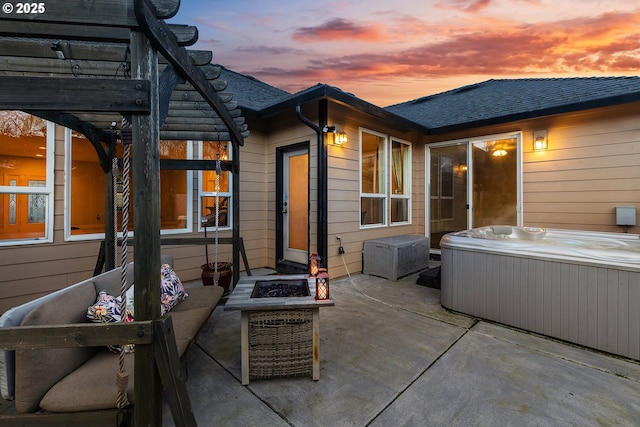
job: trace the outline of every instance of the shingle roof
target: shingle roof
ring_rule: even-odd
[[[279,102],[291,96],[291,94],[261,81],[251,76],[245,75],[228,69],[222,66],[218,65],[221,69],[221,79],[227,81],[227,90],[235,94],[239,94],[235,98],[241,108],[255,111],[259,111],[269,106]]]
[[[441,93],[386,107],[386,110],[431,129],[432,134],[457,129],[501,123],[529,118],[637,101],[640,101],[640,76],[628,77],[558,78],[506,79],[493,79]]]

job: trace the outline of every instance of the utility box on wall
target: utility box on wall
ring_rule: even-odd
[[[386,278],[394,281],[399,278],[428,268],[429,256],[429,238],[424,236],[414,235],[402,235],[376,239],[368,240],[364,242],[363,254],[363,274],[373,275]]]
[[[630,226],[628,225],[635,226],[636,224],[636,208],[633,206],[617,206],[616,209],[616,219],[617,225],[624,226]]]

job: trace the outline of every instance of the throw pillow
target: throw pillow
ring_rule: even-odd
[[[121,298],[110,295],[104,290],[99,292],[99,294],[95,304],[87,308],[87,318],[93,322],[100,323],[113,323],[123,321],[123,314],[120,306]],[[124,319],[125,322],[131,322],[134,320],[132,312],[125,308]],[[114,352],[119,353],[121,346],[109,345],[108,348]],[[125,352],[132,352],[135,345],[129,344],[125,346]]]
[[[178,304],[178,302],[184,299],[188,296],[182,283],[173,269],[169,264],[163,264],[161,267],[161,311],[163,314],[169,311]]]

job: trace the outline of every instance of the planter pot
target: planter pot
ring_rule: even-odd
[[[219,286],[223,287],[225,295],[230,292],[230,286],[232,278],[232,263],[226,262],[217,262],[217,271],[219,275],[218,282]],[[201,265],[202,272],[201,277],[202,281],[205,286],[211,286],[215,284],[214,276],[216,265],[215,263],[210,263]]]

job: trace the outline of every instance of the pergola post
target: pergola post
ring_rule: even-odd
[[[132,78],[149,80],[150,84],[150,114],[132,114],[133,159],[132,166],[133,173],[134,255],[135,311],[137,320],[152,320],[160,317],[160,289],[158,283],[160,264],[160,150],[158,76],[158,63],[157,52],[143,33],[138,31],[132,31],[131,36],[132,70]],[[154,350],[152,345],[136,346],[135,359],[134,421],[136,426],[162,426],[162,390],[160,378],[154,360]]]

